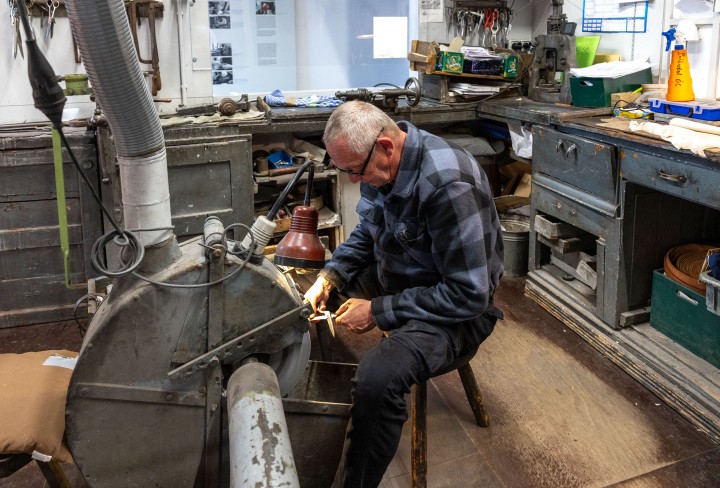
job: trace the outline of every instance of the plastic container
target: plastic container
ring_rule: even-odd
[[[715,121],[720,120],[720,102],[712,100],[706,100],[698,99],[688,102],[672,102],[662,98],[649,98],[650,110],[657,113],[677,115],[703,120]]]
[[[700,281],[706,284],[705,294],[707,310],[716,315],[720,315],[720,280],[713,278],[709,270],[700,274]]]
[[[717,367],[720,367],[720,316],[710,312],[707,308],[705,296],[664,275],[661,270],[655,270],[653,274],[650,317],[650,325],[661,332],[680,345],[694,354]]]
[[[580,77],[570,77],[570,84],[573,106],[590,107],[612,107],[611,98],[612,93],[630,92],[634,91],[642,85],[652,81],[652,76],[651,69],[649,68],[633,73],[614,78]]]
[[[502,236],[504,247],[504,276],[515,277],[526,275],[528,270],[529,246],[529,233],[530,227],[529,222],[523,220],[506,218],[500,218],[502,229]]]
[[[293,164],[293,158],[287,151],[279,150],[272,153],[267,156],[267,160],[270,168],[274,169],[292,166]]]

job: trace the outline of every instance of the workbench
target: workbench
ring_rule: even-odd
[[[649,322],[653,270],[662,268],[664,255],[671,247],[688,242],[720,242],[720,164],[716,151],[710,151],[708,160],[676,148],[667,142],[626,131],[630,121],[611,118],[610,108],[588,109],[534,102],[524,98],[489,99],[479,105],[479,116],[499,120],[512,120],[532,124],[533,141],[530,249],[526,293],[622,368],[716,440],[720,442],[720,370],[685,350],[652,327]],[[580,248],[594,256],[592,275],[583,281],[563,259]],[[563,242],[563,247],[549,240],[546,229],[553,226],[568,226],[579,231],[581,237]]]

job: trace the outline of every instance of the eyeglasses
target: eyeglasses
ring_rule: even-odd
[[[342,168],[335,166],[336,170],[350,175],[363,176],[369,163],[377,143],[384,130],[384,127],[381,129],[372,145],[368,154],[360,170],[356,171]],[[329,158],[327,154],[326,152],[326,158]]]

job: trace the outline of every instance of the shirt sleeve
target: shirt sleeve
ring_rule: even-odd
[[[424,206],[422,212],[425,227],[431,241],[432,258],[441,278],[436,285],[425,287],[409,287],[397,294],[372,299],[372,312],[379,327],[384,330],[396,328],[413,319],[444,324],[455,323],[472,319],[483,313],[489,304],[492,278],[489,257],[498,251],[502,257],[502,243],[497,234],[498,219],[488,188],[484,189],[473,182],[465,180],[449,183],[435,190]]]

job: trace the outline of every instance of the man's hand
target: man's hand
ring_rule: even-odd
[[[337,312],[336,324],[342,325],[352,332],[359,334],[365,333],[373,329],[376,325],[371,310],[371,302],[368,300],[351,298],[344,303],[338,308]]]
[[[318,277],[315,282],[305,294],[304,297],[311,305],[315,314],[320,309],[325,307],[326,303],[329,298],[330,292],[333,288],[333,285],[323,277]]]

